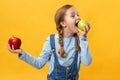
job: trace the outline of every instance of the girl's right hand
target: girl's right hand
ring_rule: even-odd
[[[90,28],[90,24],[88,23],[87,25],[83,27],[83,31],[79,29],[78,30],[81,34],[79,35],[84,36],[86,37],[88,32],[89,32]]]
[[[13,53],[22,54],[23,52],[23,50],[21,49],[14,49],[14,46],[12,46],[12,49],[8,43],[7,48],[11,53]]]

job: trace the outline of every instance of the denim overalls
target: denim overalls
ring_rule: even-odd
[[[50,74],[47,76],[48,80],[78,80],[78,71],[79,71],[77,67],[78,52],[79,51],[75,51],[75,57],[71,65],[66,67],[62,66],[59,64],[57,54],[55,52],[55,45],[54,38],[54,34],[50,36],[50,40],[52,51],[53,49],[54,59],[54,63],[55,61],[54,65],[54,69],[51,74]],[[77,42],[76,43],[77,45]]]

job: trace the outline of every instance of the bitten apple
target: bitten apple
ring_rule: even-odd
[[[12,36],[14,37],[9,38],[8,43],[12,49],[12,45],[14,48],[15,49],[19,49],[21,45],[21,39],[17,37],[16,37]]]
[[[79,29],[83,31],[84,29],[83,30],[84,26],[88,25],[88,22],[85,20],[80,20],[77,25]]]

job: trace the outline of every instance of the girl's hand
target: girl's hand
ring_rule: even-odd
[[[90,24],[88,24],[82,28],[84,29],[82,30],[78,29],[78,31],[79,31],[81,36],[85,36],[86,38],[88,31],[89,33],[90,28]]]
[[[12,46],[12,49],[8,43],[7,48],[11,53],[13,53],[22,54],[23,52],[23,50],[21,49],[14,49],[14,46]]]

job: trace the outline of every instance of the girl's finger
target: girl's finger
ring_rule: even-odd
[[[85,32],[79,29],[78,30],[81,34],[85,34],[83,33]]]
[[[89,31],[89,27],[87,23],[86,28],[87,33]]]
[[[9,44],[8,45],[7,43],[7,48],[10,52],[11,48]]]
[[[87,31],[87,26],[84,26],[83,29],[86,34]]]
[[[12,49],[8,43],[7,48],[8,50],[13,53],[15,51],[13,50]]]
[[[12,50],[15,50],[13,44],[12,46]]]
[[[88,32],[90,29],[90,24],[88,22]]]

